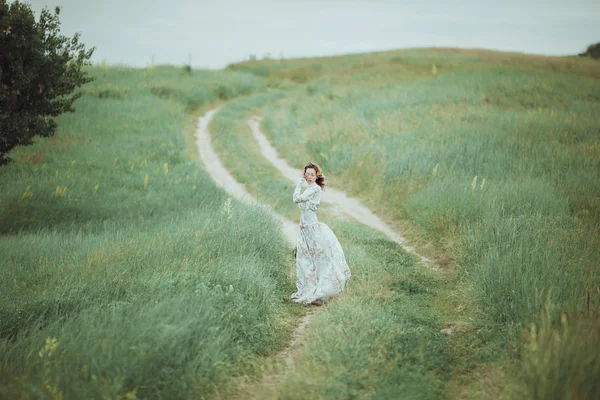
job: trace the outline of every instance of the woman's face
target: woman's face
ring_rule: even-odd
[[[307,168],[305,171],[305,179],[309,185],[316,181],[316,173],[315,169],[311,168]]]

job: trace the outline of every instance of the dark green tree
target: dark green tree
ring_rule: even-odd
[[[86,75],[85,66],[89,64],[94,48],[86,50],[84,45],[79,42],[79,34],[75,34],[72,38],[60,35],[59,7],[52,13],[44,7],[37,22],[29,5],[16,1],[8,4],[7,0],[0,0],[0,165],[9,162],[8,152],[18,145],[30,145],[35,135],[47,137],[54,133],[57,125],[53,118],[65,112],[74,112],[73,103],[81,94],[75,90],[92,79]]]
[[[600,42],[596,43],[588,46],[585,52],[579,54],[579,56],[588,56],[593,58],[598,59],[600,58]]]

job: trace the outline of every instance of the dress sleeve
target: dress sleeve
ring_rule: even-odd
[[[306,202],[308,198],[309,192],[308,188],[302,195],[301,193],[301,189],[302,185],[306,182],[304,178],[300,178],[297,183],[293,194],[293,201],[296,203]]]
[[[293,197],[293,201],[299,204],[302,210],[309,209],[316,212],[319,207],[320,203],[320,196],[321,188],[316,185],[312,187],[308,187],[301,195],[300,193],[302,185],[305,181],[302,177],[298,182],[295,189]]]
[[[316,212],[318,209],[320,205],[320,200],[321,188],[317,185],[313,190],[306,203],[305,203],[309,209]]]

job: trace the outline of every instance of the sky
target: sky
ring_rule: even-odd
[[[191,65],[196,68],[221,69],[231,63],[247,60],[249,56],[283,58],[320,56],[419,47],[445,47],[480,48],[548,55],[570,55],[582,52],[592,43],[600,42],[600,0],[411,0],[332,0],[283,0],[277,1],[255,0],[85,0],[26,0],[38,16],[42,9],[60,6],[61,34],[71,36],[78,31],[85,46],[96,48],[91,61],[143,67],[153,64]]]

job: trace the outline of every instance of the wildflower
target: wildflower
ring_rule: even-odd
[[[226,216],[228,220],[232,218],[233,214],[233,210],[232,201],[231,197],[228,197],[224,204],[223,211],[222,209],[221,213]]]
[[[93,193],[96,193],[99,189],[99,184],[96,184],[93,189]]]
[[[137,386],[132,390],[127,392],[125,396],[125,399],[128,400],[134,400],[138,399],[137,394],[137,393],[139,386]]]
[[[46,355],[50,357],[54,355],[58,347],[59,343],[57,339],[48,337],[47,336],[44,347],[39,351],[38,355],[42,358]]]
[[[45,391],[46,389],[50,394],[52,399],[63,399],[63,394],[57,386],[58,385],[54,385],[46,384],[44,387]]]
[[[66,186],[62,187],[61,186],[57,186],[55,190],[55,197],[62,198],[66,198],[67,194],[67,188]]]
[[[531,323],[530,334],[530,350],[533,352],[537,352],[539,346],[538,345],[537,339],[538,339],[537,331],[535,323]]]
[[[32,193],[30,191],[30,186],[27,186],[26,190],[25,191],[22,195],[21,200],[26,200],[32,197]]]
[[[144,186],[144,191],[147,187],[148,183],[148,175],[146,175],[143,182]]]

